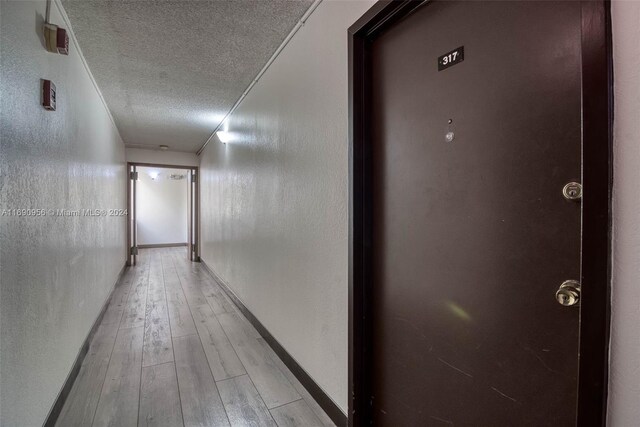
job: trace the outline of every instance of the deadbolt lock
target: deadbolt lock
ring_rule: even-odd
[[[567,280],[562,283],[556,293],[556,299],[561,305],[566,306],[571,306],[576,305],[579,301],[580,297],[581,287],[580,282],[573,280]]]
[[[583,191],[581,183],[575,182],[569,182],[564,186],[563,191],[563,195],[567,200],[574,201],[581,200]]]

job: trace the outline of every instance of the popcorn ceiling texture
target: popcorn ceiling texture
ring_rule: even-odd
[[[177,1],[102,1],[62,0],[82,50],[114,117],[125,143],[129,146],[169,145],[172,150],[197,151],[313,2],[311,0]]]
[[[125,208],[125,183],[124,146],[73,42],[68,56],[48,53],[43,46],[41,30],[45,12],[45,1],[1,1],[0,6],[1,91],[0,102],[0,209],[34,208],[39,209]],[[125,260],[125,217],[0,217],[0,378],[0,426],[30,427],[42,425],[71,368],[83,342],[112,288]],[[40,78],[51,79],[57,87],[57,111],[50,112],[41,107]],[[52,22],[65,25],[54,2],[51,12]]]

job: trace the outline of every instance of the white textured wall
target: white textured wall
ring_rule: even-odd
[[[169,179],[169,175],[173,173],[187,174],[188,170],[138,167],[139,177],[137,184],[137,241],[138,245],[157,244],[184,243],[188,241],[188,179],[176,180]],[[158,176],[154,181],[150,176],[149,172],[159,172]]]
[[[640,425],[640,297],[640,7],[640,2],[613,0],[612,5],[615,109],[614,130],[614,218],[611,347],[608,424],[613,427],[628,427]]]
[[[144,163],[179,166],[199,166],[199,157],[194,153],[171,151],[165,151],[144,149],[132,148],[125,148],[126,158],[127,162]]]
[[[201,157],[202,231],[202,259],[218,273],[281,344],[345,412],[347,408],[348,170],[347,30],[375,1],[323,1],[254,87],[230,119],[229,127],[233,140],[224,146],[214,137]]]
[[[52,209],[125,208],[125,185],[124,146],[73,43],[69,57],[46,52],[40,38],[46,1],[1,1],[0,6],[1,64],[0,209],[23,208]],[[125,256],[125,218],[53,217],[19,218],[0,216],[1,345],[0,376],[0,425],[34,427],[43,423],[71,368],[81,346],[124,264]],[[47,112],[41,107],[40,78],[53,79],[58,91],[58,107],[56,112]],[[54,4],[51,15],[53,21],[69,29]]]

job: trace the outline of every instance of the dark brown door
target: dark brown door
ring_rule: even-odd
[[[575,426],[578,374],[579,306],[562,306],[554,295],[563,281],[580,279],[581,205],[563,198],[563,186],[581,178],[581,7],[579,2],[431,1],[375,38],[370,49],[371,84],[372,204],[372,331],[371,400],[374,424],[390,426]],[[438,58],[461,47],[456,57]]]

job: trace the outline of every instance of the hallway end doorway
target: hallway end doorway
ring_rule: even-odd
[[[140,248],[151,248],[187,246],[187,258],[191,261],[199,261],[198,231],[199,227],[199,205],[198,168],[194,166],[179,166],[128,162],[127,167],[127,265],[136,265]]]

